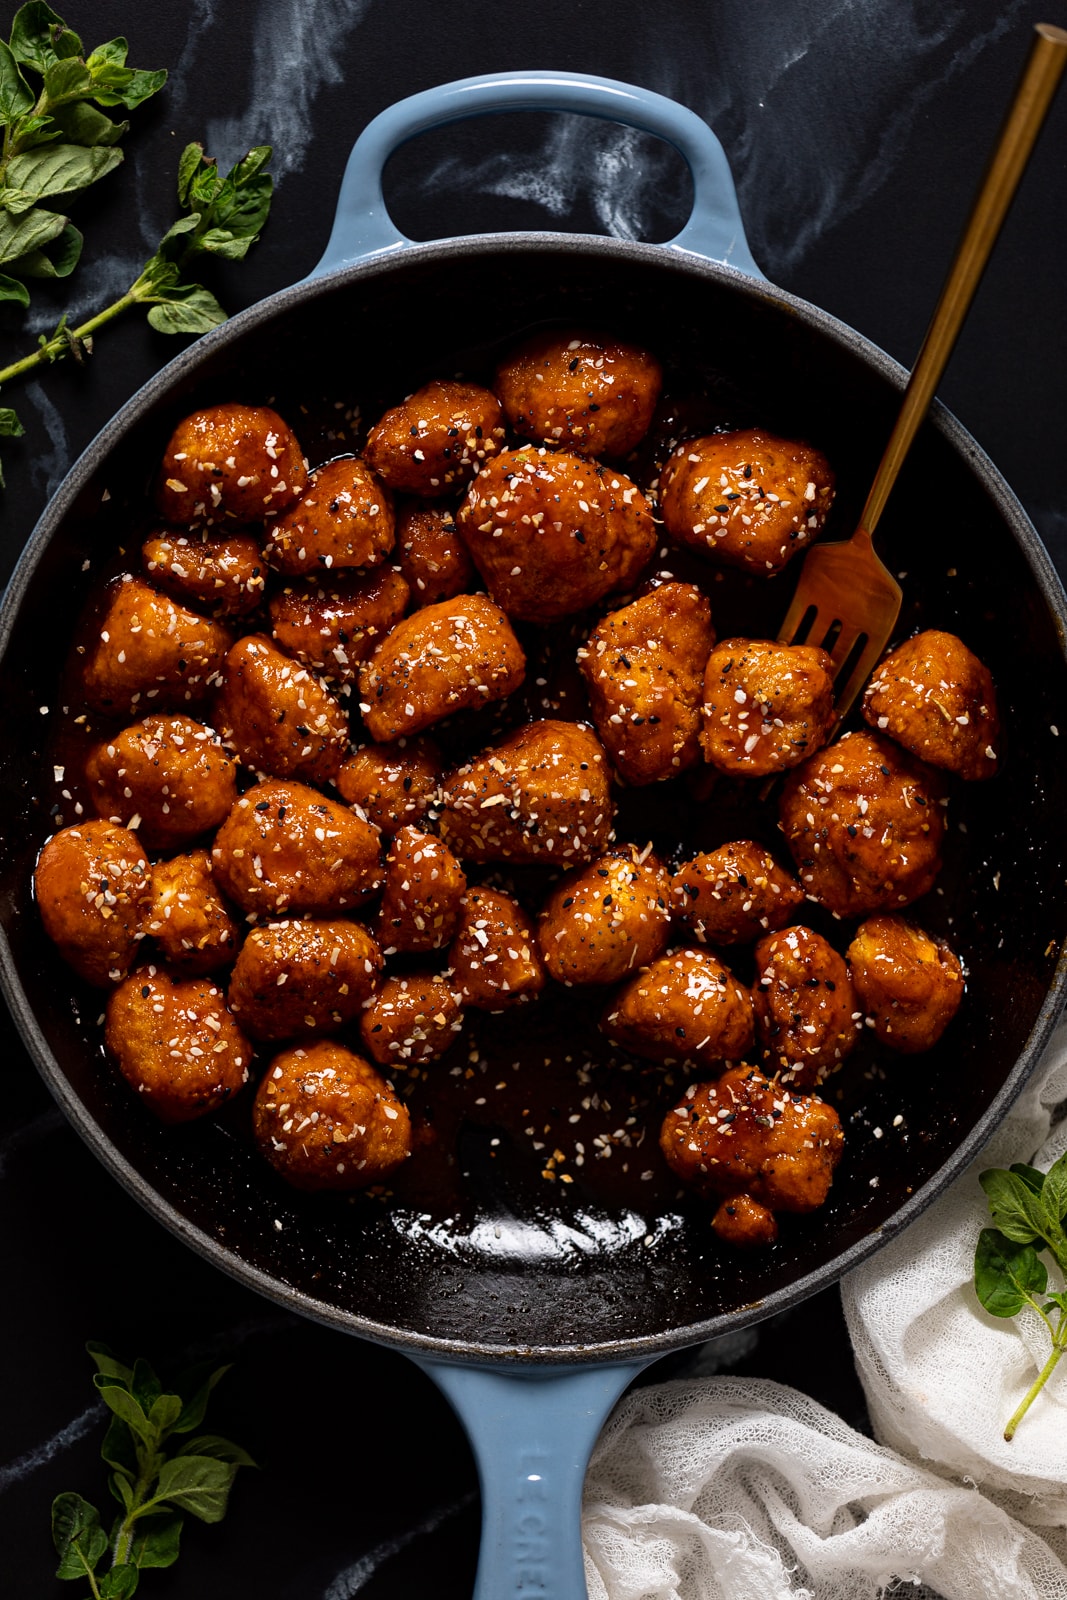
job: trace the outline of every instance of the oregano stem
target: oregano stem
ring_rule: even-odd
[[[77,328],[55,336],[29,355],[0,370],[0,386],[33,370],[38,366],[49,363],[69,349],[71,340],[85,341],[101,327],[137,302],[139,298],[128,290],[121,298]]]
[[[1011,1442],[1018,1426],[1027,1411],[1050,1377],[1064,1352],[1064,1347],[1062,1343],[1057,1342],[1043,1368],[1005,1428],[1003,1436],[1006,1442]]]

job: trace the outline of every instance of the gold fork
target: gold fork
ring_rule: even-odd
[[[958,250],[906,388],[901,409],[867,499],[856,531],[850,539],[814,547],[806,556],[794,597],[778,637],[781,644],[811,643],[827,647],[834,665],[836,719],[843,719],[880,658],[899,616],[902,589],[874,551],[872,537],[910,446],[932,400],[1067,61],[1067,29],[1037,23],[1035,40]]]

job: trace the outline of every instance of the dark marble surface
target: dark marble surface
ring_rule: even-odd
[[[752,250],[772,279],[843,317],[903,361],[912,359],[1039,9],[1026,0],[672,0],[663,6],[546,0],[534,11],[473,0],[460,12],[419,0],[402,7],[382,0],[194,0],[179,8],[81,0],[59,8],[88,40],[126,33],[134,64],[171,67],[169,90],[135,115],[126,167],[75,213],[88,235],[83,265],[58,297],[39,291],[28,319],[0,321],[5,361],[30,347],[64,307],[84,316],[127,285],[169,221],[176,154],[193,137],[226,162],[255,142],[273,141],[279,185],[270,228],[245,267],[221,272],[215,286],[232,311],[304,276],[322,253],[344,157],[366,120],[401,95],[472,72],[546,65],[628,78],[679,98],[713,123],[733,160]],[[144,1591],[170,1597],[405,1598],[432,1585],[439,1600],[470,1594],[479,1514],[472,1458],[445,1401],[405,1359],[292,1319],[219,1275],[167,1236],[109,1179],[54,1109],[6,1018],[0,1018],[0,1246],[4,1291],[0,1359],[6,1379],[0,1438],[0,1592],[58,1596],[48,1533],[49,1501],[63,1488],[99,1496],[102,1410],[93,1404],[84,1341],[93,1337],[172,1366],[206,1354],[237,1362],[216,1400],[214,1424],[247,1444],[264,1466],[240,1481],[224,1525],[188,1528],[184,1559]],[[940,392],[1015,486],[1056,558],[1067,568],[1067,393],[1062,378],[1067,104],[1058,105]],[[652,239],[669,237],[685,215],[686,175],[663,147],[618,128],[524,116],[484,122],[417,142],[392,163],[387,184],[397,221],[415,237],[514,226],[570,227]],[[64,470],[117,407],[178,348],[132,317],[104,333],[89,368],[60,367],[7,396],[27,422],[27,439],[4,454],[10,487],[0,503],[5,574]],[[703,1371],[724,1367],[795,1383],[860,1427],[866,1426],[835,1290],[698,1358]],[[692,1355],[669,1358],[649,1378],[692,1370]]]

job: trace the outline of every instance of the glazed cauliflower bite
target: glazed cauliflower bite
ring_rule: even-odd
[[[438,1058],[450,1048],[463,1028],[463,1015],[459,999],[450,982],[443,977],[426,973],[411,973],[387,978],[363,1010],[360,1027],[363,1044],[378,1065],[419,1065]]]
[[[611,592],[629,587],[655,552],[656,534],[649,506],[637,486],[622,473],[571,453],[529,447],[501,452],[473,481],[457,514],[457,524],[466,547],[495,601],[513,618],[544,624],[583,610]]]
[[[307,482],[306,464],[298,444],[287,424],[270,408],[231,404],[211,407],[188,416],[177,426],[164,452],[157,492],[158,509],[168,522],[186,526],[201,524],[252,524],[278,514],[295,501]]]
[[[212,729],[182,714],[149,716],[94,746],[87,759],[85,771],[93,803],[99,815],[123,826],[135,821],[142,843],[149,849],[175,848],[222,824],[237,797],[234,765]]]
[[[301,778],[313,783],[325,783],[337,775],[349,744],[348,717],[339,702],[308,669],[278,649],[265,635],[249,635],[235,643],[225,660],[223,683],[214,703],[214,719],[220,735],[235,751],[240,760],[253,770],[282,778]]]
[[[765,933],[786,926],[805,897],[802,888],[776,862],[764,848],[749,839],[728,843],[709,853],[700,854],[678,868],[671,878],[671,908],[674,919],[682,923],[700,943],[723,945],[751,943]]]
[[[350,810],[302,783],[267,780],[247,791],[236,803],[216,837],[212,853],[212,870],[223,891],[255,920],[309,912],[328,917],[358,907],[377,892],[382,882],[378,829]]]
[[[669,878],[657,857],[632,845],[621,846],[575,872],[568,874],[550,895],[540,915],[537,940],[548,975],[567,985],[616,982],[662,955],[670,935]]]
[[[909,904],[931,889],[941,866],[940,850],[945,828],[943,805],[944,783],[939,774],[879,735],[855,731],[815,754],[789,775],[780,800],[780,822],[805,892],[839,916],[861,916],[873,911]]]
[[[382,904],[378,924],[380,938],[390,953],[425,952],[447,946],[455,935],[467,882],[460,864],[440,839],[407,825],[397,832],[386,859]]]
[[[613,815],[608,768],[604,752],[592,731],[582,724],[546,719],[528,724],[506,740],[444,777],[440,793],[439,829],[442,837],[461,861],[529,861],[563,864],[589,860],[603,852],[611,841]]]
[[[334,1041],[322,1040],[283,1051],[272,1060],[257,1092],[253,1107],[253,1130],[258,1149],[285,1181],[297,1189],[309,1191],[364,1189],[387,1178],[411,1153],[411,1121],[406,1106],[370,1063]]]
[[[336,786],[347,803],[358,808],[385,834],[391,835],[407,824],[417,825],[431,816],[444,760],[437,745],[426,736],[408,739],[402,738],[388,744],[367,744],[358,749],[343,765],[336,778]]]
[[[149,862],[134,832],[104,821],[90,821],[55,833],[42,847],[34,873],[34,892],[44,929],[66,962],[85,980],[97,987],[107,988],[124,977],[138,945],[150,897]]]
[[[996,775],[1000,725],[996,695],[991,673],[957,636],[935,629],[918,633],[885,657],[875,672],[864,694],[863,713],[867,722],[928,763],[973,781]]]
[[[227,1009],[221,990],[207,977],[175,978],[164,969],[150,966],[130,975],[110,996],[105,1014],[105,1045],[125,1078],[162,1122],[183,1123],[217,1110],[248,1081],[252,1057],[251,1047]]]
[[[140,715],[146,711],[194,704],[207,698],[218,683],[218,676],[232,641],[232,634],[221,625],[181,606],[140,579],[127,573],[111,588],[96,640],[86,648],[82,677],[85,699],[93,709],[115,716]]]
[[[771,576],[819,535],[833,499],[833,475],[826,459],[818,449],[755,429],[713,434],[684,442],[673,452],[661,474],[659,496],[665,529],[676,542],[711,556],[717,562],[742,568],[763,576]]]
[[[706,1199],[724,1197],[711,1224],[717,1235],[734,1244],[772,1243],[777,1233],[773,1211],[810,1212],[825,1203],[845,1141],[836,1112],[817,1096],[792,1092],[744,1063],[727,1071],[717,1082],[689,1088],[684,1099],[665,1118],[659,1143],[673,1172]]]
[[[841,1065],[855,1045],[862,1020],[847,965],[822,936],[803,926],[792,926],[766,936],[754,947],[757,976],[753,991],[757,1032],[767,1064],[782,1081],[807,1088],[818,1086]]]
[[[241,931],[215,884],[209,852],[201,848],[152,865],[150,872],[151,895],[143,930],[154,940],[166,963],[186,973],[199,974],[232,964],[240,945]]]
[[[298,502],[268,527],[268,553],[272,565],[286,576],[318,575],[327,570],[370,567],[379,564],[393,547],[395,531],[394,507],[389,490],[358,457],[346,457],[329,462],[312,473]]]
[[[424,607],[396,625],[359,670],[360,710],[373,741],[384,742],[415,733],[460,710],[477,709],[506,697],[524,681],[525,656],[505,614],[490,598],[474,593]]]
[[[607,337],[572,331],[535,334],[513,351],[498,366],[494,386],[513,430],[525,438],[566,448],[585,456],[622,456],[634,449],[648,431],[662,385],[662,369],[654,356],[638,347]]]
[[[266,581],[266,564],[258,540],[247,534],[234,534],[227,538],[211,538],[205,533],[176,534],[165,530],[149,538],[142,546],[142,562],[145,571],[154,582],[180,600],[220,617],[239,617],[254,609],[263,599]]]
[[[959,1007],[965,988],[963,966],[944,940],[935,939],[899,916],[883,915],[870,918],[860,925],[847,953],[858,1002],[870,1019],[879,1041],[898,1052],[912,1054],[934,1047]]]
[[[241,1027],[255,1040],[271,1041],[295,1038],[305,1034],[332,1033],[357,1016],[373,991],[383,963],[379,946],[364,927],[352,921],[299,921],[287,920],[253,928],[246,938],[231,975],[228,992],[229,1008]]]
[[[577,658],[587,685],[594,723],[621,779],[634,786],[667,780],[700,761],[698,740],[705,667],[715,639],[709,602],[694,585],[671,582],[662,584],[629,605],[602,618]]]
[[[282,650],[331,679],[344,683],[355,678],[359,665],[402,618],[411,592],[405,579],[391,568],[383,567],[366,572],[344,573],[334,578],[298,580],[273,595],[270,602],[271,630]]]
[[[731,775],[762,776],[791,768],[826,743],[835,722],[832,663],[825,650],[807,646],[788,646],[764,641],[735,638],[721,641],[707,658],[704,684],[701,744],[705,759],[718,770]]]
[[[508,894],[489,888],[470,889],[465,897],[457,931],[448,955],[452,984],[465,1005],[491,1012],[501,1011],[534,998],[544,986],[545,976],[533,925],[519,904]]]
[[[466,485],[501,446],[505,432],[500,404],[490,391],[466,382],[434,380],[388,411],[369,431],[363,455],[368,465],[391,489],[431,499],[453,493]]]
[[[474,578],[474,569],[458,531],[453,511],[436,506],[428,506],[408,501],[398,512],[396,532],[396,558],[399,569],[410,589],[412,609],[441,602],[471,589]]]
[[[682,948],[661,957],[623,985],[604,1014],[600,1026],[607,1037],[630,1053],[663,1063],[690,1060],[703,1065],[741,1059],[750,1051],[754,1038],[752,994],[707,950]]]

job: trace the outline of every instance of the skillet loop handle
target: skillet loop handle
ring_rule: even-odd
[[[473,1600],[497,1600],[525,1594],[551,1596],[553,1600],[587,1600],[581,1533],[581,1497],[587,1462],[601,1428],[618,1397],[648,1362],[589,1367],[527,1369],[473,1368],[416,1358],[419,1364],[447,1396],[465,1426],[477,1462],[482,1498],[482,1539]]]
[[[633,127],[658,136],[675,147],[688,164],[694,184],[694,207],[685,228],[664,247],[722,262],[758,279],[764,278],[749,252],[732,177],[722,145],[706,123],[692,111],[657,93],[610,79],[573,73],[539,71],[499,73],[473,77],[438,86],[400,101],[375,117],[356,141],[346,166],[331,236],[324,256],[308,278],[314,279],[368,257],[395,252],[412,244],[389,218],[382,190],[382,173],[389,158],[400,145],[425,131],[473,116],[502,111],[545,110],[589,115]]]

